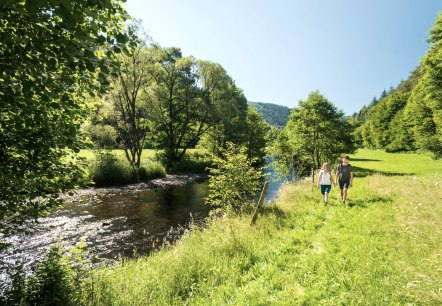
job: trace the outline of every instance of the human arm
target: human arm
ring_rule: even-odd
[[[353,168],[354,167],[350,168],[350,186],[349,187],[353,186]]]
[[[322,179],[322,171],[319,173],[317,186],[319,187],[320,185],[320,183]]]

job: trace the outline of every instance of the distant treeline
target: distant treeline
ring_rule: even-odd
[[[248,104],[254,107],[263,117],[266,122],[270,125],[275,127],[280,128],[284,127],[287,123],[290,115],[291,109],[287,107],[271,103],[253,102],[249,101]]]
[[[431,152],[436,159],[442,156],[442,12],[430,33],[429,42],[431,43],[425,56],[421,59],[421,63],[410,75],[408,79],[403,81],[395,88],[391,88],[388,92],[384,90],[379,99],[375,97],[372,102],[350,117],[350,121],[355,127],[355,138],[359,145],[367,148],[384,149],[389,152],[410,151],[419,150]]]

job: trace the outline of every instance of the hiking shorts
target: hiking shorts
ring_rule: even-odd
[[[331,185],[320,185],[321,190],[321,194],[328,193],[330,193],[331,187]]]
[[[339,183],[340,189],[348,189],[350,184],[350,180],[349,179],[347,180],[339,180]]]

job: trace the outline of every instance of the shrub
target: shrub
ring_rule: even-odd
[[[22,264],[12,267],[8,272],[10,280],[9,288],[6,289],[0,299],[0,304],[11,305],[77,305],[76,300],[79,295],[82,281],[88,277],[88,268],[89,264],[84,259],[84,242],[78,246],[73,248],[64,255],[60,246],[56,245],[52,246],[42,261],[36,264],[33,275],[26,274]]]
[[[232,143],[228,143],[226,149],[221,152],[221,157],[214,157],[214,165],[210,169],[209,185],[210,191],[206,203],[210,205],[220,207],[224,209],[239,208],[245,208],[248,204],[251,197],[255,195],[259,189],[262,172],[262,168],[254,168],[252,165],[256,160],[247,157],[246,148],[242,147],[237,147]]]
[[[187,150],[183,158],[179,161],[174,162],[170,165],[168,169],[172,172],[202,173],[207,172],[207,168],[212,166],[212,156],[205,150],[194,149],[192,150]],[[155,159],[165,165],[167,161],[165,152],[162,149],[156,152]]]
[[[95,186],[117,185],[118,184],[130,183],[132,181],[136,181],[136,175],[133,174],[133,171],[130,167],[126,166],[121,162],[118,159],[112,152],[108,151],[99,151],[95,153],[95,157],[91,164],[90,171],[90,176],[91,180],[95,183]]]
[[[95,147],[100,148],[116,148],[116,138],[117,137],[115,129],[111,126],[107,125],[94,125],[90,123],[86,123],[83,127],[84,132],[88,135]]]
[[[95,153],[95,159],[92,161],[90,169],[90,179],[94,182],[97,187],[113,185],[129,184],[165,176],[165,170],[161,163],[152,161],[145,166],[138,168],[133,167],[126,161],[119,160],[111,151],[99,151]]]
[[[213,162],[212,158],[210,154],[204,151],[200,150],[193,151],[187,151],[182,160],[172,165],[171,170],[174,172],[186,172],[201,173],[206,172],[208,167],[211,167]]]
[[[150,163],[145,166],[141,166],[138,170],[138,177],[140,181],[144,181],[155,178],[163,177],[167,174],[164,167],[161,163],[152,161]]]

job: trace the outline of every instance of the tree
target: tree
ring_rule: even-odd
[[[249,158],[257,159],[255,160],[261,164],[266,153],[265,152],[267,141],[266,137],[269,131],[269,127],[261,115],[257,111],[254,107],[249,107],[247,114],[247,124],[245,132],[244,144],[247,149],[247,154]]]
[[[152,74],[153,80],[153,84],[149,89],[149,98],[148,102],[151,110],[151,114],[150,118],[153,123],[153,127],[157,136],[165,149],[166,155],[166,163],[169,168],[176,162],[182,159],[188,147],[195,146],[198,141],[200,136],[204,133],[208,116],[208,108],[205,100],[201,98],[197,84],[196,63],[194,58],[190,57],[182,57],[181,51],[177,48],[173,48],[163,49],[157,46],[155,49],[158,55],[158,60]]]
[[[429,41],[432,43],[422,61],[422,76],[419,80],[418,84],[413,88],[409,101],[406,108],[404,117],[411,127],[413,132],[417,148],[429,151],[433,153],[434,157],[438,158],[442,157],[442,62],[442,13],[441,11],[430,34]]]
[[[291,109],[288,107],[270,103],[256,102],[250,102],[249,100],[248,104],[256,109],[262,116],[268,125],[276,127],[281,129],[285,126],[288,121],[290,115]]]
[[[0,230],[7,232],[14,223],[19,223],[30,217],[35,218],[48,208],[60,203],[57,193],[76,185],[82,174],[79,163],[71,153],[78,152],[82,144],[82,139],[79,132],[80,126],[88,112],[87,96],[107,91],[108,77],[119,66],[115,54],[127,49],[126,45],[129,41],[129,34],[124,31],[124,23],[128,16],[120,1],[115,0],[65,1],[44,0],[26,1],[8,1],[0,3],[0,135]]]
[[[436,158],[442,157],[442,38],[442,14],[441,12],[430,34],[430,40],[431,44],[426,54],[421,60],[421,64],[412,72],[407,80],[401,82],[398,87],[382,94],[382,98],[378,103],[370,105],[365,122],[357,129],[356,133],[362,140],[363,146],[382,149],[392,152],[417,149],[430,152]]]
[[[182,57],[181,51],[176,48],[163,49],[156,47],[159,57],[153,75],[154,84],[149,90],[149,103],[152,113],[151,120],[157,136],[165,149],[166,155],[166,162],[168,167],[181,160],[188,148],[195,147],[209,130],[212,137],[205,138],[204,142],[215,151],[227,141],[233,141],[242,125],[241,119],[245,121],[245,114],[247,107],[246,100],[241,90],[236,87],[233,81],[221,65],[208,61],[196,60],[191,57]]]
[[[254,159],[248,158],[245,147],[236,146],[232,143],[228,142],[220,157],[214,156],[214,162],[213,166],[210,170],[209,183],[210,192],[206,200],[207,204],[224,209],[239,208],[247,205],[247,199],[255,195],[259,189],[260,179],[262,176],[262,169],[257,169],[252,166],[256,162]]]
[[[153,50],[146,48],[145,43],[140,41],[136,49],[128,56],[121,56],[120,59],[122,67],[119,72],[113,83],[113,89],[109,96],[113,106],[112,118],[111,122],[117,132],[119,141],[123,144],[126,157],[130,164],[138,168],[140,167],[141,155],[145,144],[146,136],[149,131],[148,117],[149,113],[148,109],[146,89],[150,85],[154,54]]]
[[[295,170],[301,172],[296,174],[304,174],[311,167],[319,168],[323,162],[335,162],[341,153],[352,153],[354,150],[354,146],[351,126],[345,119],[342,111],[338,111],[336,107],[317,91],[313,91],[308,97],[307,100],[299,102],[299,107],[292,110],[289,121],[278,138],[277,153],[277,157],[282,161],[285,174],[290,174]]]
[[[226,148],[226,144],[229,142],[239,145],[244,143],[244,133],[247,129],[247,100],[242,91],[234,83],[232,79],[229,77],[223,79],[227,82],[224,85],[217,88],[212,93],[213,96],[210,110],[211,114],[210,127],[202,138],[199,144],[213,154],[219,156],[222,150]],[[223,73],[227,76],[226,72]]]

